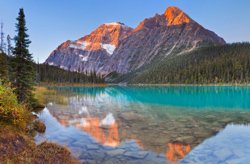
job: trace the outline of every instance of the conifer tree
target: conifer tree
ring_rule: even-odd
[[[3,53],[5,51],[5,47],[4,38],[3,25],[4,25],[1,21],[0,28],[0,49]]]
[[[24,10],[21,8],[19,12],[19,16],[17,18],[17,22],[16,27],[17,35],[15,38],[15,47],[13,52],[14,56],[13,63],[12,61],[13,75],[13,84],[15,88],[15,91],[17,95],[19,103],[20,102],[25,102],[31,104],[29,103],[33,101],[33,98],[32,91],[35,79],[35,72],[33,66],[33,61],[32,56],[29,52],[28,48],[31,41],[28,39],[29,35],[27,34],[28,28],[27,30],[26,24]]]
[[[7,55],[10,56],[12,55],[13,47],[12,49],[11,40],[12,40],[10,36],[11,35],[7,35]]]
[[[7,57],[4,53],[0,53],[0,82],[7,82],[8,80],[8,68],[7,61]]]

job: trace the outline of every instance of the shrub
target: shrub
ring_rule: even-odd
[[[17,98],[13,91],[13,89],[9,86],[11,85],[2,85],[0,81],[0,121],[9,124],[11,124],[17,127],[22,128],[26,128],[27,126],[28,119],[30,115],[28,111],[26,109],[25,105],[21,104],[18,103]]]

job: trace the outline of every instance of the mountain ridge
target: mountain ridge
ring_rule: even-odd
[[[154,17],[143,19],[135,29],[131,28],[120,22],[106,23],[100,26],[88,35],[82,37],[75,41],[67,41],[62,44],[55,50],[49,56],[45,63],[63,68],[71,71],[88,72],[96,72],[104,76],[110,73],[115,72],[126,74],[139,68],[157,58],[164,58],[170,55],[179,55],[184,52],[193,50],[199,47],[209,45],[222,45],[226,43],[223,39],[213,32],[206,29],[189,17],[188,15],[178,8],[173,6],[166,9],[166,10],[162,15],[156,14]]]

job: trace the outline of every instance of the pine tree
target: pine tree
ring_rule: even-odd
[[[7,61],[7,57],[4,53],[0,53],[0,83],[3,82],[7,82],[8,80],[8,68]]]
[[[10,35],[7,35],[7,55],[10,56],[12,55],[13,48],[11,42],[12,39],[11,39]]]
[[[3,53],[5,49],[4,37],[3,26],[4,25],[1,21],[1,24],[0,31],[1,29],[0,34],[0,49]]]
[[[19,14],[17,18],[17,22],[16,27],[17,35],[15,38],[15,47],[13,52],[14,56],[13,63],[12,61],[13,75],[13,84],[15,88],[15,91],[17,95],[19,103],[20,102],[24,102],[28,103],[33,102],[33,98],[32,91],[35,79],[35,72],[33,66],[33,61],[32,56],[29,52],[28,48],[31,41],[27,38],[30,36],[26,33],[28,30],[26,27],[25,15],[23,9],[20,9]]]

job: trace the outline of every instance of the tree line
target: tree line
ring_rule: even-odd
[[[159,84],[165,83],[176,84],[200,84],[223,83],[250,83],[250,43],[235,43],[221,46],[204,47],[188,53],[184,55],[175,56],[169,57],[160,62],[151,64],[144,70],[137,74],[137,76],[127,76],[131,78],[127,80],[131,83]]]
[[[36,81],[39,82],[49,82],[60,83],[104,83],[104,78],[101,76],[100,76],[94,71],[87,74],[76,72],[67,71],[57,67],[48,65],[46,64],[37,64],[35,65],[37,72],[37,76]]]

